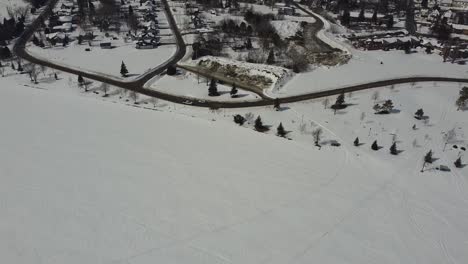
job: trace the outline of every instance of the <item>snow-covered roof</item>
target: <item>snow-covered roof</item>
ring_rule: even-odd
[[[468,30],[468,25],[456,24],[452,24],[453,28],[463,30]]]
[[[58,26],[54,26],[53,29],[64,29],[68,30],[72,28],[72,23],[65,23],[63,24]]]
[[[64,23],[68,23],[72,21],[72,17],[70,16],[60,16],[59,19],[60,22]]]

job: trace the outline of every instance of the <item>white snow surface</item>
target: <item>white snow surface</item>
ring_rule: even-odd
[[[27,3],[26,3],[22,0],[4,0],[0,1],[0,19],[2,19],[2,24],[3,22],[3,18],[9,18],[9,16],[7,10],[8,7],[14,8],[19,7],[24,7],[28,5]]]
[[[301,27],[299,22],[286,20],[277,20],[275,21],[271,21],[272,26],[274,27],[281,38],[287,38],[295,35],[296,33]]]
[[[253,101],[258,100],[261,98],[254,93],[238,88],[238,92],[237,97],[231,99],[230,92],[233,87],[221,84],[217,84],[217,89],[221,96],[212,97],[208,96],[208,84],[210,80],[200,77],[195,74],[188,72],[181,72],[179,75],[173,76],[164,75],[163,77],[156,77],[147,83],[148,88],[174,95],[188,97],[192,99],[207,99],[211,101]]]
[[[371,95],[377,90],[357,92],[345,97],[349,107],[336,113],[322,106],[323,99],[286,105],[279,112],[267,107],[214,111],[186,106],[160,107],[155,111],[124,105],[112,95],[105,98],[81,91],[74,85],[75,75],[66,83],[68,75],[59,72],[59,82],[41,76],[37,85],[29,84],[28,76],[9,73],[0,80],[0,118],[1,122],[0,153],[0,255],[3,262],[19,264],[42,263],[123,263],[138,264],[161,263],[193,264],[236,263],[248,264],[269,263],[424,263],[466,263],[468,238],[468,167],[456,169],[451,165],[460,152],[451,145],[467,146],[468,112],[457,111],[454,102],[461,86],[457,84],[430,83],[396,86],[392,89],[379,89],[379,101],[392,98],[396,111],[389,115],[373,115]],[[271,131],[264,134],[253,131],[251,123],[240,127],[232,123],[232,115],[248,113],[262,116],[264,124],[273,126]],[[324,130],[321,150],[313,146],[312,135],[298,131],[303,124],[308,132],[318,127]],[[438,160],[421,173],[421,159],[430,148]],[[458,137],[443,151],[443,133],[454,127]],[[280,121],[293,140],[281,139],[273,134]],[[413,118],[413,112],[422,107],[429,118],[427,125]],[[398,146],[403,152],[396,156],[389,155],[388,150],[395,132]],[[443,164],[451,166],[452,172],[438,172],[434,167]],[[375,138],[383,148],[376,152],[369,148]],[[326,143],[336,139],[343,145],[336,149]],[[358,136],[364,145],[355,148],[351,142]],[[414,139],[418,142],[416,147],[411,146]],[[418,130],[410,129],[415,123]],[[361,112],[366,114],[361,122]]]
[[[76,41],[71,43],[69,47],[66,48],[59,46],[44,49],[33,45],[28,45],[27,50],[35,56],[63,65],[80,68],[79,69],[96,73],[102,73],[117,79],[121,78],[120,73],[121,61],[125,63],[129,72],[129,77],[124,78],[128,80],[137,78],[142,74],[158,66],[171,58],[176,51],[175,45],[160,46],[155,49],[136,49],[134,43],[125,44],[113,49],[102,49],[98,46],[91,47],[91,51],[85,51],[88,45],[79,45]]]
[[[400,50],[384,51],[361,51],[353,49],[351,61],[345,64],[332,67],[323,66],[319,66],[306,73],[296,74],[293,79],[280,89],[267,91],[272,96],[280,96],[304,94],[309,92],[320,91],[352,85],[401,77],[427,76],[448,77],[465,78],[468,70],[466,65],[453,64],[449,62],[444,63],[441,56],[436,54],[426,55],[423,49],[418,49],[417,53],[407,54]]]

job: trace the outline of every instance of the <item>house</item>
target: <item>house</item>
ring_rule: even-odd
[[[112,48],[112,44],[109,42],[104,42],[100,43],[100,48],[103,49],[110,49]]]
[[[288,15],[292,16],[295,15],[295,8],[293,7],[289,7],[286,6],[278,8],[278,15]]]
[[[150,32],[144,32],[138,36],[138,41],[136,44],[136,48],[139,49],[150,49],[155,48],[159,45],[160,41],[160,37],[156,34],[158,33]]]
[[[60,16],[58,19],[59,22],[63,24],[64,23],[71,23],[73,21],[73,17],[71,16]]]
[[[147,41],[143,40],[142,41],[138,41],[136,44],[136,48],[139,49],[153,49],[158,47],[159,43],[158,41],[154,40]]]
[[[71,32],[73,30],[73,26],[72,23],[64,23],[64,24],[56,26],[55,25],[52,29],[52,33],[59,32]]]
[[[58,33],[54,33],[46,34],[46,40],[51,43],[62,43],[66,40],[64,39],[68,39],[68,36],[66,34],[57,32]]]
[[[64,2],[60,7],[60,9],[65,10],[72,10],[74,8],[74,4],[70,2]]]

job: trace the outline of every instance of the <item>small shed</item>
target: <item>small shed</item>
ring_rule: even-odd
[[[103,49],[111,49],[112,47],[112,46],[111,42],[101,42],[100,44],[100,48]]]

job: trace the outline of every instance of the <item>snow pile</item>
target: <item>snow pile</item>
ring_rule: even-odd
[[[240,82],[265,89],[273,88],[276,89],[285,84],[293,75],[292,71],[282,67],[262,64],[257,64],[238,61],[225,58],[210,56],[206,56],[192,62],[192,63],[211,72],[225,76],[226,78],[235,79]]]

